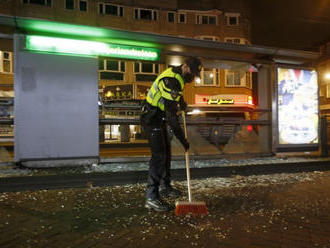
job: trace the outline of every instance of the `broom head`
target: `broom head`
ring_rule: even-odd
[[[185,201],[179,201],[177,202],[176,203],[175,214],[178,215],[186,215],[190,214],[195,215],[207,215],[208,213],[208,211],[205,202],[199,201],[191,201],[193,202]]]

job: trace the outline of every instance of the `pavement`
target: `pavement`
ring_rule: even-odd
[[[205,201],[209,214],[205,216],[194,215],[176,216],[173,211],[159,213],[144,209],[145,191],[145,183],[106,187],[96,187],[92,185],[82,188],[74,188],[50,190],[41,190],[0,193],[0,248],[57,247],[73,248],[90,247],[101,248],[106,247],[149,248],[153,247],[166,248],[170,247],[245,248],[293,248],[330,247],[330,171],[321,172],[316,170],[311,172],[285,173],[262,175],[219,177],[192,180],[193,199]],[[179,200],[185,200],[187,192],[185,182],[174,181],[173,185],[185,194]],[[164,199],[174,208],[175,199]]]
[[[0,187],[12,180],[23,180],[21,185],[23,190],[0,192],[0,248],[57,247],[73,248],[90,247],[101,248],[106,247],[145,248],[152,247],[165,248],[169,247],[246,248],[308,248],[315,247],[330,248],[330,159],[304,153],[299,155],[260,156],[239,154],[215,158],[199,157],[191,157],[192,175],[201,172],[200,177],[192,180],[193,200],[206,202],[209,214],[204,216],[195,215],[175,216],[174,211],[176,200],[187,200],[186,183],[183,176],[185,163],[182,157],[174,157],[172,165],[174,177],[173,186],[184,192],[180,199],[163,199],[172,207],[171,211],[158,213],[144,208],[146,180],[149,157],[101,159],[99,164],[83,167],[36,169],[18,167],[12,163],[0,163]],[[85,176],[90,180],[100,175],[105,176],[110,182],[101,186],[89,181],[75,187],[62,187],[60,182],[56,188],[28,189],[28,185],[36,184],[38,177],[48,182],[53,180],[57,182],[71,178],[76,182],[78,178]],[[132,174],[141,179],[138,183],[123,183],[111,175],[132,179]],[[182,175],[181,180],[176,180],[179,171]]]

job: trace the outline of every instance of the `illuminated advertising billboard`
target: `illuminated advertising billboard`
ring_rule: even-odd
[[[278,68],[278,77],[277,81],[278,95],[277,104],[278,102],[278,141],[279,145],[310,145],[317,144],[319,140],[319,135],[318,131],[319,119],[318,111],[319,107],[318,100],[318,88],[317,75],[316,71],[312,70],[291,69],[285,68]]]

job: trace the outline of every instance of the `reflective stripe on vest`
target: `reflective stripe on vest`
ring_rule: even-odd
[[[147,102],[153,106],[160,108],[160,110],[164,111],[164,98],[170,100],[179,102],[184,86],[184,82],[180,74],[174,73],[171,68],[169,68],[166,70],[158,76],[152,85],[147,95]],[[182,90],[178,92],[178,96],[174,99],[171,94],[171,89],[167,88],[164,83],[162,79],[167,77],[174,78],[178,80],[180,83],[181,89]]]

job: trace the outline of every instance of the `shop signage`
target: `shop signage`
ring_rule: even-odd
[[[319,123],[318,110],[318,92],[317,73],[313,70],[306,70],[282,68],[277,68],[278,78],[277,82],[278,92],[278,97],[277,101],[278,105],[278,137],[279,145],[316,144],[318,143],[318,127]]]
[[[26,35],[26,49],[30,51],[63,54],[71,55],[90,56],[100,56],[120,58],[129,59],[133,59],[155,61],[159,60],[160,56],[160,50],[155,48],[133,46],[117,44],[75,39],[62,38],[42,36],[30,35]]]
[[[213,95],[199,94],[195,94],[195,104],[198,105],[246,105],[253,106],[253,104],[252,97],[248,95],[242,94],[221,94]]]
[[[232,99],[223,99],[219,98],[221,99],[210,99],[208,100],[208,104],[219,104],[217,105],[226,104],[234,104],[234,100]]]
[[[125,85],[120,85],[106,86],[104,90],[104,96],[106,100],[128,100],[133,99],[133,86],[132,84],[129,84]]]

